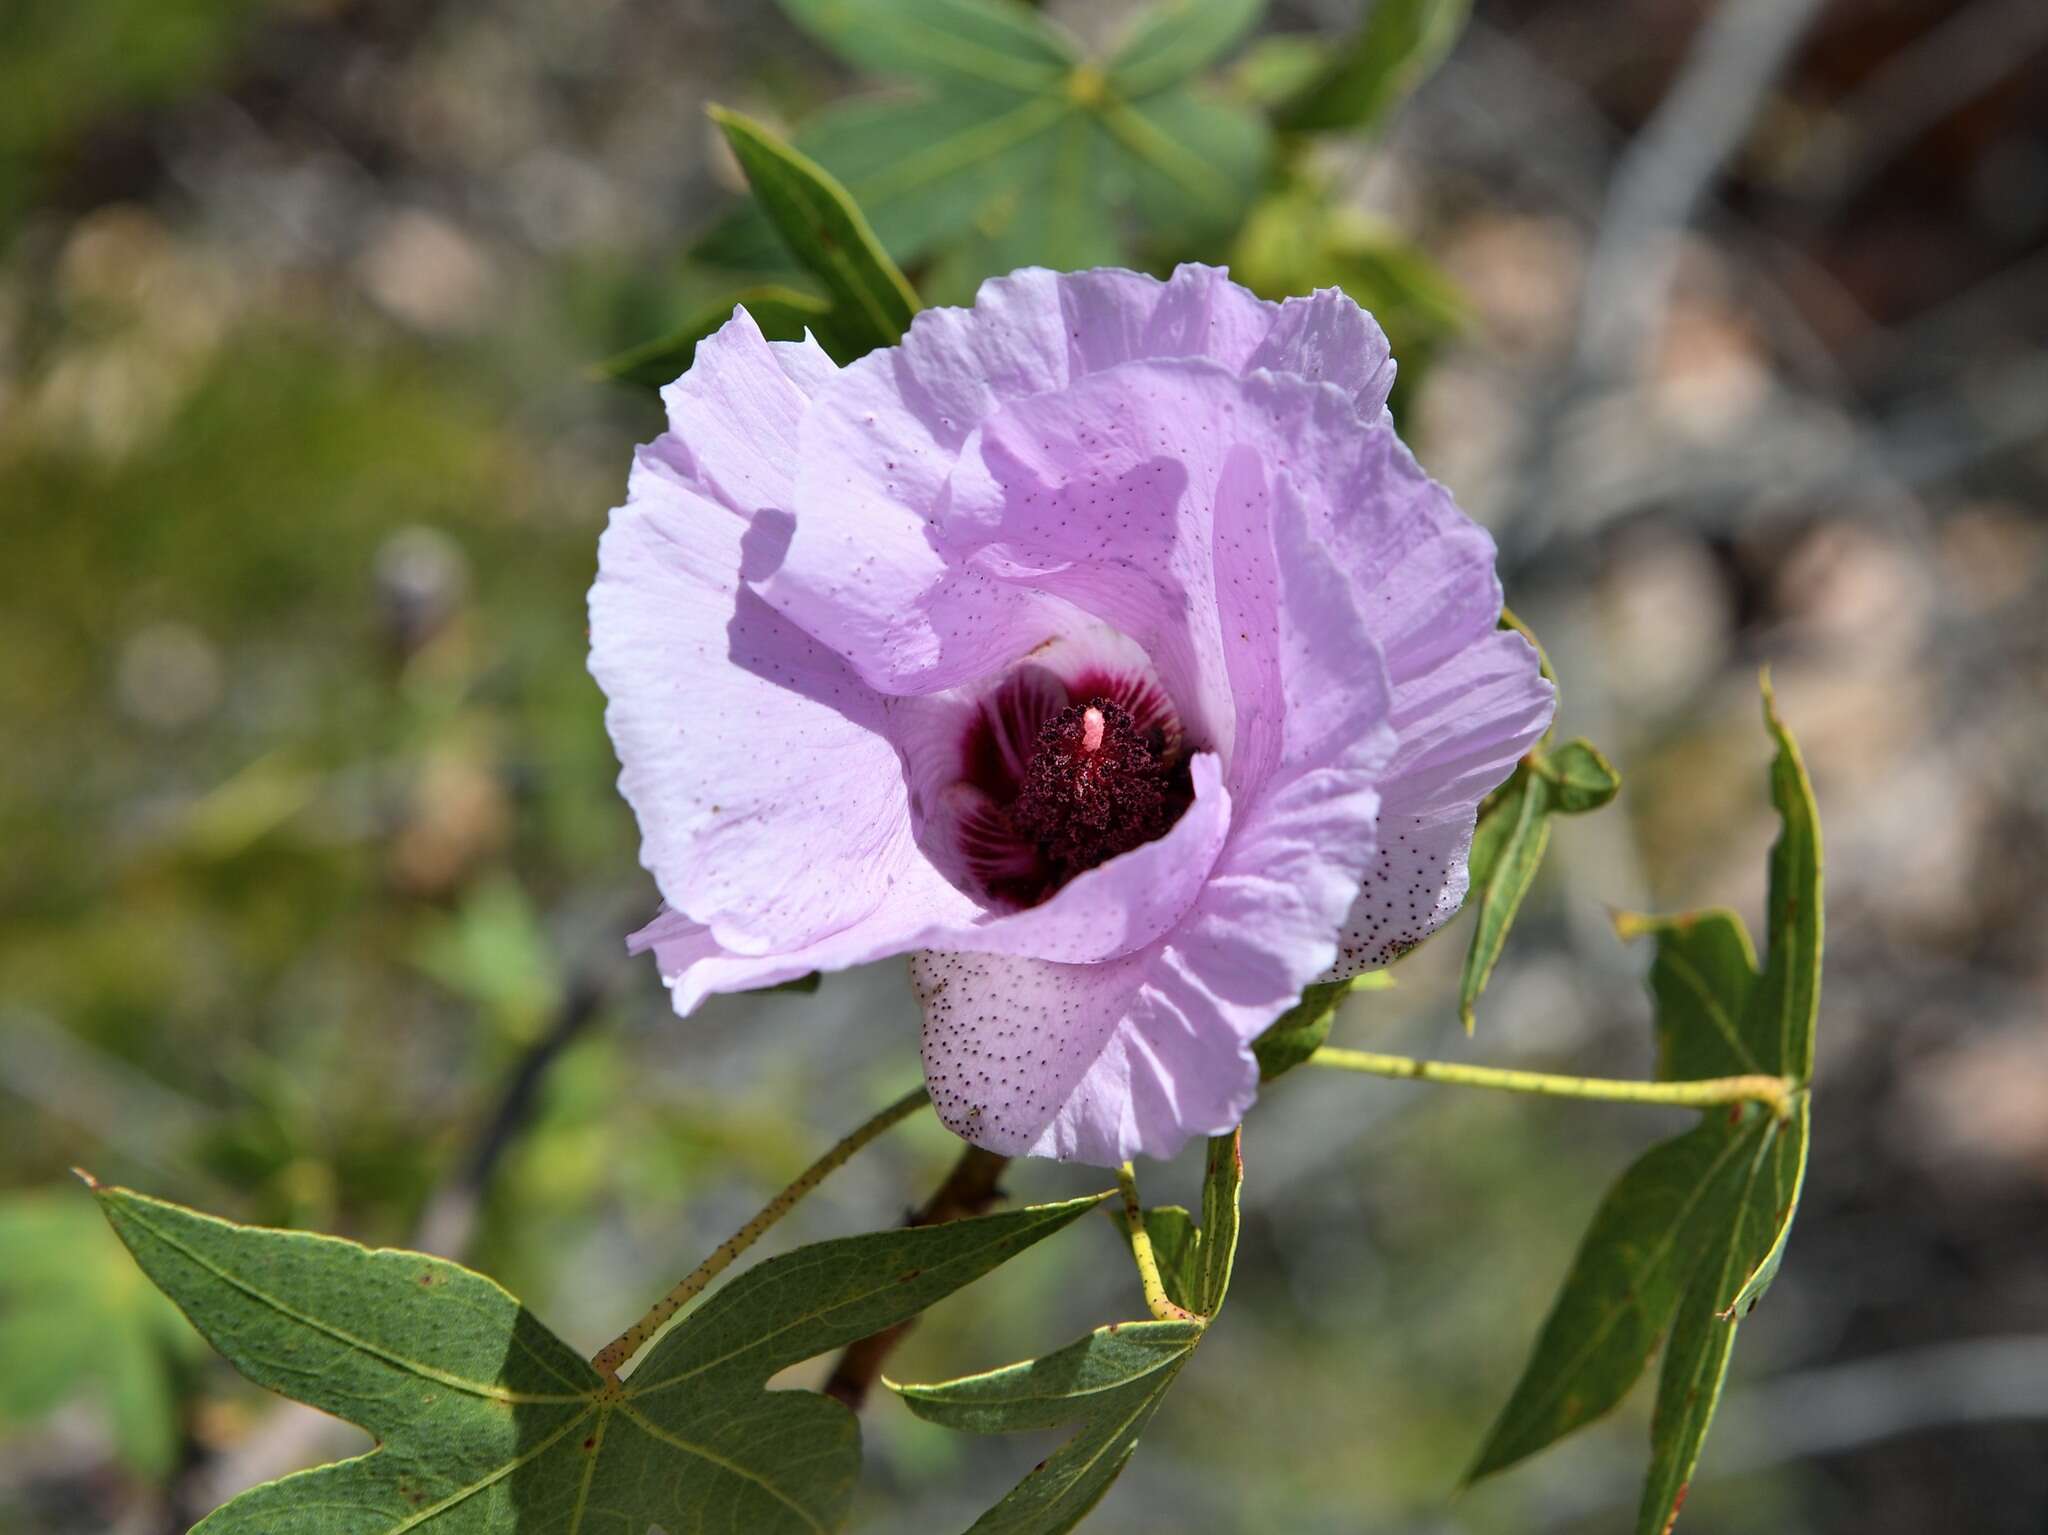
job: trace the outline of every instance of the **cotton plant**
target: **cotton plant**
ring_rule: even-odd
[[[246,1491],[199,1526],[222,1532],[829,1531],[845,1524],[860,1474],[859,1412],[881,1382],[899,1409],[968,1434],[1069,1429],[971,1528],[1040,1533],[1073,1529],[1111,1488],[1159,1404],[1225,1316],[1242,1203],[1258,1201],[1261,1090],[1296,1068],[1701,1111],[1695,1127],[1641,1156],[1601,1203],[1518,1383],[1472,1457],[1472,1478],[1510,1466],[1610,1410],[1663,1349],[1638,1531],[1668,1532],[1686,1495],[1742,1323],[1778,1270],[1805,1174],[1822,928],[1819,827],[1799,750],[1764,686],[1769,792],[1778,814],[1762,960],[1732,912],[1618,916],[1620,937],[1649,939],[1658,1072],[1650,1081],[1573,1077],[1386,1055],[1328,1043],[1335,1009],[1471,906],[1459,1005],[1469,1024],[1558,818],[1599,810],[1620,782],[1597,748],[1552,736],[1558,685],[1534,637],[1505,609],[1492,541],[1409,452],[1387,407],[1398,359],[1374,316],[1338,289],[1263,298],[1216,266],[1019,268],[983,281],[968,304],[927,308],[845,187],[818,163],[746,117],[719,114],[767,224],[815,278],[834,339],[773,336],[756,299],[692,338],[598,548],[589,658],[659,904],[622,944],[660,972],[686,1051],[703,1000],[878,962],[907,965],[918,1009],[898,1031],[903,1072],[923,1082],[878,1108],[596,1354],[584,1357],[487,1277],[440,1258],[228,1223],[124,1189],[93,1185],[108,1218],[148,1275],[244,1375],[368,1429],[377,1449]],[[1066,1228],[1106,1215],[1129,1258],[1129,1309],[1030,1360],[934,1383],[885,1381],[890,1345],[921,1311]],[[930,1111],[961,1143],[958,1165],[908,1222],[727,1270],[836,1169],[900,1123]],[[1101,1169],[1100,1193],[1003,1208],[999,1185],[1029,1192],[1034,1158]],[[1138,1169],[1187,1154],[1203,1161],[1200,1209],[1146,1204]],[[837,1353],[823,1391],[768,1387],[786,1365]],[[940,29],[1004,11],[932,0],[918,14]]]

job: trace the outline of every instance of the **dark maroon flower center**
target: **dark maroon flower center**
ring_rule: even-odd
[[[1024,666],[983,702],[963,746],[963,787],[971,791],[953,827],[968,873],[985,895],[1022,908],[1038,904],[1079,874],[1167,833],[1193,800],[1192,784],[1178,722],[1157,685],[1144,678],[1095,673],[1067,684],[1039,666]]]
[[[1185,807],[1186,799],[1175,796],[1168,765],[1157,758],[1128,711],[1105,697],[1096,697],[1056,713],[1040,728],[1011,817],[1020,833],[1035,843],[1060,883],[1164,834]]]

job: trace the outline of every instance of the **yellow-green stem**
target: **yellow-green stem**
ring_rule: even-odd
[[[1131,1248],[1146,1303],[1154,1319],[1164,1321],[1200,1321],[1200,1317],[1168,1299],[1144,1217],[1132,1164],[1127,1161],[1120,1166],[1117,1175],[1123,1203]]]
[[[1309,1057],[1310,1064],[1392,1078],[1417,1080],[1576,1099],[1704,1108],[1746,1102],[1765,1103],[1778,1118],[1789,1116],[1795,1085],[1789,1079],[1761,1074],[1686,1081],[1659,1082],[1567,1076],[1528,1071],[1472,1066],[1325,1046]]]
[[[874,1139],[930,1102],[928,1090],[921,1086],[887,1106],[831,1147],[629,1328],[591,1358],[592,1366],[609,1380],[616,1380],[619,1368],[644,1346],[674,1315],[833,1172]]]

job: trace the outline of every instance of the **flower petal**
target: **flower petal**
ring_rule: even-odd
[[[1361,416],[1368,422],[1376,420],[1386,405],[1396,374],[1390,345],[1378,322],[1344,293],[1334,288],[1282,301],[1265,335],[1245,363],[1246,370],[1263,369],[1336,385],[1350,395]]]
[[[671,908],[710,928],[723,947],[746,953],[793,950],[893,905],[913,925],[972,915],[974,906],[932,871],[914,842],[902,766],[886,730],[886,701],[862,684],[845,663],[740,585],[741,568],[786,527],[787,472],[804,403],[794,378],[817,375],[802,349],[771,350],[744,311],[698,349],[698,363],[667,395],[675,432],[639,453],[622,506],[600,542],[598,579],[591,592],[592,670],[608,696],[607,722],[622,764],[620,785],[642,826],[642,858]]]
[[[1230,561],[1222,611],[1247,624],[1240,644],[1261,663],[1240,679],[1263,688],[1240,731],[1240,751],[1262,759],[1222,851],[1187,916],[1153,945],[1109,963],[1073,966],[1025,956],[951,952],[918,955],[912,967],[926,1011],[923,1051],[935,1101],[946,1123],[969,1140],[1007,1154],[1040,1154],[1109,1165],[1139,1153],[1170,1157],[1190,1136],[1220,1132],[1237,1122],[1257,1089],[1250,1044],[1336,955],[1335,935],[1374,851],[1375,787],[1394,746],[1387,685],[1353,590],[1315,540],[1301,489],[1284,473],[1267,482],[1241,463],[1222,478],[1236,491],[1218,506],[1216,559]]]
[[[1541,675],[1535,651],[1520,635],[1497,628],[1500,599],[1491,538],[1467,520],[1397,444],[1383,461],[1396,488],[1386,498],[1398,511],[1372,557],[1363,553],[1370,541],[1350,529],[1338,541],[1350,547],[1366,591],[1366,609],[1394,680],[1393,722],[1401,743],[1383,784],[1380,852],[1347,919],[1333,979],[1390,964],[1455,915],[1467,894],[1467,860],[1479,802],[1511,774],[1517,761],[1541,739],[1553,716],[1556,690]]]
[[[901,346],[852,363],[822,392],[804,425],[796,533],[784,558],[755,582],[764,598],[847,658],[874,687],[889,692],[922,693],[958,686],[1014,660],[1063,627],[1056,609],[1026,585],[997,582],[948,558],[938,526],[946,516],[947,480],[971,433],[1004,404],[1060,391],[1089,375],[1144,358],[1197,357],[1240,372],[1281,314],[1213,268],[1183,266],[1168,283],[1115,270],[1062,274],[1032,268],[984,283],[972,308],[921,312]]]

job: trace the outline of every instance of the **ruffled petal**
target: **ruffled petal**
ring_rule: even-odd
[[[768,987],[819,971],[834,971],[901,954],[913,947],[919,926],[914,915],[897,908],[886,908],[851,926],[790,950],[758,954],[737,953],[721,943],[711,929],[667,908],[627,939],[629,953],[652,952],[678,1015],[688,1016],[710,995]]]
[[[1490,628],[1446,662],[1396,685],[1394,721],[1401,745],[1386,775],[1378,834],[1379,851],[1345,922],[1338,961],[1328,978],[1339,979],[1392,963],[1456,914],[1468,893],[1467,863],[1479,802],[1511,774],[1517,761],[1541,738],[1552,717],[1555,690],[1540,675],[1533,651],[1519,634]]]
[[[1386,405],[1396,374],[1389,341],[1377,321],[1344,293],[1334,288],[1283,301],[1262,339],[1245,364],[1247,370],[1263,369],[1333,384],[1349,395],[1360,415],[1368,422],[1376,420]]]
[[[1375,785],[1394,748],[1387,683],[1351,588],[1314,539],[1301,489],[1284,473],[1264,482],[1241,470],[1227,477],[1238,493],[1218,509],[1217,557],[1232,566],[1222,610],[1246,624],[1240,644],[1259,666],[1243,680],[1266,689],[1248,713],[1240,745],[1259,739],[1260,770],[1191,909],[1158,943],[1109,963],[1071,966],[1029,956],[950,952],[919,955],[912,967],[926,1011],[923,1051],[935,1102],[954,1131],[988,1148],[1112,1165],[1134,1155],[1171,1156],[1193,1135],[1218,1133],[1238,1121],[1257,1088],[1250,1044],[1336,956],[1335,935],[1374,851]]]
[[[1535,651],[1520,635],[1497,628],[1501,600],[1491,537],[1459,513],[1446,491],[1425,476],[1389,430],[1370,466],[1374,493],[1388,510],[1381,538],[1354,526],[1333,529],[1333,539],[1365,593],[1365,608],[1394,680],[1394,723],[1401,744],[1385,780],[1379,854],[1347,919],[1334,979],[1392,963],[1456,914],[1468,893],[1467,859],[1479,804],[1548,729],[1555,707],[1555,689],[1541,676]]]
[[[725,949],[754,954],[794,950],[893,905],[914,925],[973,914],[975,907],[929,868],[914,842],[902,767],[886,730],[886,704],[837,657],[741,586],[741,569],[785,528],[789,470],[804,402],[795,378],[817,376],[816,363],[800,348],[770,349],[744,311],[699,348],[697,366],[667,394],[676,432],[639,454],[621,507],[600,542],[598,579],[591,592],[592,671],[608,696],[607,723],[622,765],[620,784],[643,830],[642,857],[670,907],[710,929]]]
[[[1030,585],[998,581],[948,555],[947,480],[975,428],[1004,405],[1062,391],[1087,376],[1136,360],[1195,357],[1241,372],[1282,312],[1234,283],[1219,269],[1184,265],[1168,283],[1113,269],[1065,274],[1030,268],[983,284],[972,309],[934,309],[920,313],[900,347],[855,361],[822,392],[804,425],[796,533],[784,558],[755,582],[765,599],[851,661],[870,684],[889,693],[924,693],[959,686],[1017,658],[1061,628]]]

